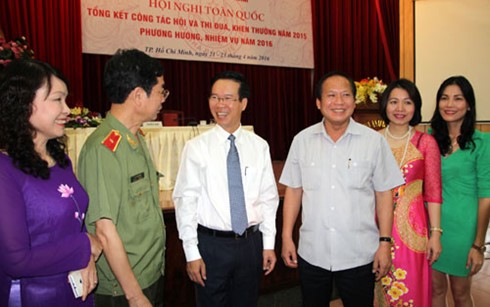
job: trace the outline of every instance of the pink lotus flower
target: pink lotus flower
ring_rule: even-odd
[[[74,218],[78,220],[82,226],[83,224],[83,219],[85,218],[85,214],[81,213],[79,205],[73,194],[74,194],[74,189],[66,184],[60,184],[59,188],[58,186],[58,190],[61,194],[61,198],[71,198],[73,201],[77,209],[74,214]]]
[[[70,197],[74,192],[74,189],[65,184],[61,184],[58,188],[58,190],[61,194],[61,197],[66,198]]]

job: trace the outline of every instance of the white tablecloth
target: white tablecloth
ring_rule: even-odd
[[[212,125],[206,125],[204,126],[194,126],[158,127],[143,127],[142,129],[145,134],[145,139],[156,168],[164,177],[160,178],[160,190],[172,190],[174,186],[179,166],[180,158],[184,145],[186,141],[215,126]],[[87,138],[96,128],[68,128],[64,130],[68,137],[67,146],[68,154],[73,163],[75,174],[78,161],[78,157],[83,145]],[[253,126],[244,126],[245,129],[253,131]]]

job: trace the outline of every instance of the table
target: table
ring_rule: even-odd
[[[186,142],[190,139],[214,127],[214,125],[198,125],[200,126],[148,127],[141,128],[145,135],[145,139],[151,156],[155,164],[155,168],[163,175],[159,182],[160,190],[172,190],[174,186],[178,170],[182,150]],[[68,136],[67,145],[68,155],[72,161],[75,174],[79,155],[84,143],[88,137],[97,128],[66,128],[64,133]],[[253,126],[243,126],[243,128],[253,132]]]

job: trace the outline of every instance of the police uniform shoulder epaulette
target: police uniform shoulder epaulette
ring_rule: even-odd
[[[101,143],[113,152],[115,152],[122,138],[120,132],[117,130],[112,130]]]

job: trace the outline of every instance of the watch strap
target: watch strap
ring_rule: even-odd
[[[477,250],[478,251],[483,254],[486,250],[486,246],[485,245],[479,246],[475,244],[472,244],[471,248],[472,246],[472,248]]]
[[[391,243],[393,242],[391,237],[380,237],[379,240],[381,242],[386,242]]]

